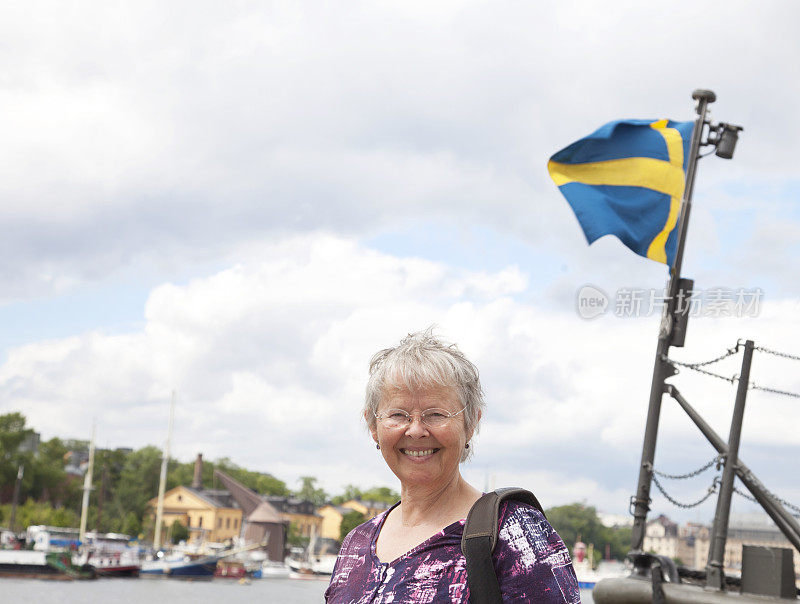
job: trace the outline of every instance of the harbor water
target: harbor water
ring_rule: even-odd
[[[0,579],[0,600],[5,604],[27,603],[34,602],[45,604],[83,604],[87,602],[101,602],[109,604],[121,604],[169,602],[175,604],[225,603],[232,604],[257,602],[262,603],[291,604],[321,603],[328,581],[314,580],[267,579],[256,580],[243,584],[235,580],[223,579],[200,581],[188,581],[168,579],[142,579],[99,579],[95,581],[52,581],[21,579]],[[582,604],[593,604],[590,590],[581,590]]]

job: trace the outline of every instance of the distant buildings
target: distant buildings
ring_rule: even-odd
[[[224,472],[215,469],[214,476],[224,487],[223,489],[202,489],[202,455],[197,456],[192,487],[178,486],[165,493],[163,513],[163,523],[169,529],[176,520],[188,529],[190,541],[224,542],[238,537],[247,543],[266,543],[266,552],[270,560],[282,561],[285,555],[289,524],[294,523],[302,536],[309,537],[320,532],[323,519],[316,511],[314,503],[296,498],[260,495]],[[154,520],[157,504],[157,497],[149,500],[150,516]]]
[[[317,509],[313,502],[294,497],[276,496],[266,496],[266,500],[273,506],[280,515],[282,519],[294,525],[300,536],[310,539],[314,535],[320,535],[323,519],[321,515],[317,513]]]
[[[202,541],[223,542],[239,536],[242,519],[242,511],[227,491],[197,489],[183,486],[178,486],[165,493],[164,504],[163,522],[169,532],[176,520],[189,530],[189,540]],[[152,498],[149,503],[154,518],[158,498]]]
[[[163,522],[168,531],[176,520],[188,529],[190,541],[224,542],[238,538],[247,543],[265,542],[269,560],[283,560],[286,553],[289,527],[293,524],[299,536],[316,541],[317,548],[338,550],[342,520],[347,513],[357,511],[369,519],[388,509],[390,505],[383,502],[351,500],[337,506],[329,504],[317,509],[313,502],[293,497],[260,495],[224,472],[214,470],[214,479],[225,488],[212,490],[202,488],[202,455],[197,456],[192,486],[176,486],[164,495]],[[149,501],[151,520],[156,516],[157,497]]]
[[[392,506],[386,503],[373,501],[362,501],[354,499],[337,506],[330,504],[321,507],[317,512],[322,518],[322,524],[320,532],[321,537],[340,541],[341,524],[345,515],[353,511],[356,511],[364,515],[365,519],[371,519]]]
[[[710,541],[710,527],[699,523],[689,523],[680,526],[661,515],[647,523],[643,547],[645,551],[669,557],[677,560],[685,566],[697,569],[704,569],[707,563]],[[733,516],[729,523],[725,552],[725,572],[739,574],[741,570],[743,545],[753,545],[792,548],[791,544],[766,516]],[[800,575],[800,557],[794,556],[795,575]]]

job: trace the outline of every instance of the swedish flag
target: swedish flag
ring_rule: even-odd
[[[663,120],[623,120],[611,122],[553,155],[548,164],[550,175],[571,206],[590,244],[604,235],[613,234],[635,253],[672,266],[676,254],[678,217],[683,196],[693,123]]]

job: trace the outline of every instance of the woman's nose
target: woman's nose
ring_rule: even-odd
[[[421,417],[418,416],[414,417],[412,417],[406,431],[406,434],[411,437],[420,437],[424,436],[428,434],[427,426],[423,423]]]

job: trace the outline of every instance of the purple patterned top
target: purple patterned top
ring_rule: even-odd
[[[391,563],[381,563],[376,554],[376,539],[391,509],[352,530],[344,540],[325,597],[332,604],[469,602],[469,589],[467,583],[466,561],[461,551],[461,541],[465,519],[451,524]],[[580,604],[580,591],[568,551],[562,540],[540,512],[532,507],[514,500],[502,503],[500,510],[500,531],[494,555],[494,564],[504,601],[521,602]]]

